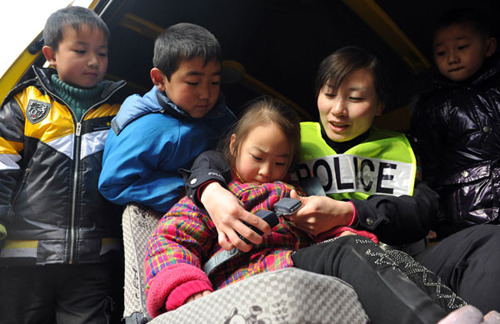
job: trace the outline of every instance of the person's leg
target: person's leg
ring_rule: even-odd
[[[442,278],[445,284],[449,286],[469,303],[475,306],[484,313],[494,310],[500,311],[500,225],[476,225],[449,236],[428,249],[414,256],[415,259]]]
[[[449,290],[440,286],[436,277],[429,271],[424,271],[405,262],[412,261],[410,257],[403,259],[401,254],[394,254],[388,253],[376,245],[371,240],[358,236],[346,236],[296,251],[291,255],[295,267],[305,270],[337,277],[352,285],[368,315],[374,323],[436,323],[447,315],[448,311],[438,305],[424,290],[434,284],[434,288],[439,289],[437,295],[448,295],[453,297],[448,299],[454,309],[466,304]],[[421,288],[404,274],[401,268],[418,272],[427,286]],[[418,278],[419,274],[411,273],[412,279]]]
[[[123,319],[124,311],[124,293],[125,295],[124,286],[125,285],[124,280],[125,271],[124,264],[124,257],[123,253],[116,253],[111,259],[112,266],[113,282],[113,292],[112,299],[113,297],[112,318],[111,324],[121,324]]]
[[[70,265],[60,266],[65,268],[68,274],[65,279],[60,281],[58,285],[58,290],[56,310],[56,318],[58,323],[72,323],[77,324],[82,323],[109,324],[111,321],[111,316],[113,304],[112,293],[112,282],[113,278],[112,269],[112,264],[108,262],[100,264]]]
[[[402,251],[394,249],[386,250],[387,257],[411,280],[430,297],[442,308],[446,311],[450,312],[466,305],[466,301],[449,287],[444,282],[441,278],[406,253]]]
[[[55,306],[55,285],[52,280],[52,268],[45,266],[32,266],[28,267],[0,267],[0,323],[44,323],[51,324],[55,322],[54,312]]]

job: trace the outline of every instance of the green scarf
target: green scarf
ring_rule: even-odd
[[[56,73],[51,76],[52,85],[55,91],[60,97],[69,107],[75,114],[77,121],[80,121],[85,111],[101,99],[101,95],[103,88],[104,84],[102,82],[98,83],[95,87],[88,89],[77,88],[70,85],[62,81],[58,77]]]

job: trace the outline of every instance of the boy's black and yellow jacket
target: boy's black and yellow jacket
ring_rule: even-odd
[[[101,96],[101,100],[86,111],[81,121],[77,121],[73,112],[54,92],[49,78],[55,71],[51,69],[34,68],[36,77],[19,85],[8,94],[0,109],[0,227],[6,230],[7,235],[1,242],[0,265],[33,264],[67,264],[94,263],[104,261],[108,252],[121,248],[121,208],[106,201],[98,191],[97,185],[101,166],[103,149],[111,120],[117,113],[122,99],[117,93],[126,83],[122,81],[118,82],[106,81]]]

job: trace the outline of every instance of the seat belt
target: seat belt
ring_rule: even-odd
[[[291,214],[298,210],[301,206],[300,200],[285,197],[276,203],[273,208],[274,211],[264,210],[260,210],[254,213],[268,223],[271,229],[279,223],[279,216]],[[214,255],[203,265],[202,269],[208,276],[216,269],[234,257],[243,253],[236,248],[231,249],[233,250],[224,250]],[[260,230],[251,225],[244,223],[260,235],[264,234]],[[248,243],[240,234],[240,238],[243,239]]]

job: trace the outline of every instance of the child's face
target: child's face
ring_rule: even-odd
[[[218,99],[220,91],[221,68],[221,64],[215,60],[209,61],[205,66],[203,57],[195,57],[193,59],[181,62],[178,68],[171,76],[169,81],[165,75],[156,69],[162,76],[160,84],[156,82],[152,70],[152,77],[153,81],[160,91],[164,91],[171,101],[184,111],[194,118],[200,118],[205,116],[215,105]]]
[[[467,79],[479,70],[485,59],[493,54],[496,48],[496,42],[492,45],[493,38],[487,39],[483,36],[469,23],[458,23],[440,29],[435,33],[433,49],[435,63],[440,73],[449,80],[456,81],[462,81]]]
[[[256,127],[249,133],[247,137],[241,144],[239,148],[234,148],[235,134],[232,135],[230,147],[232,154],[236,154],[235,168],[244,183],[261,184],[281,180],[286,176],[292,160],[292,149],[289,141],[281,129],[275,123],[270,123]]]
[[[57,51],[45,45],[43,52],[49,63],[56,68],[60,80],[66,83],[79,88],[92,88],[104,78],[107,69],[108,61],[108,41],[106,36],[100,29],[96,28],[91,29],[89,26],[84,24],[79,30],[69,27],[65,27],[63,31],[63,38],[59,43]]]
[[[321,123],[329,139],[336,142],[343,142],[351,140],[366,132],[372,125],[374,117],[381,114],[384,107],[379,102],[375,87],[373,75],[369,69],[361,68],[347,75],[336,90],[331,87],[327,84],[323,86],[318,95],[317,102]]]

